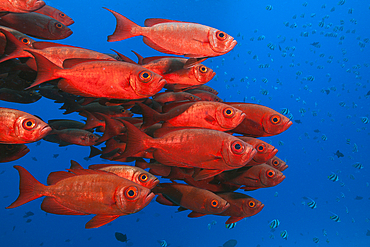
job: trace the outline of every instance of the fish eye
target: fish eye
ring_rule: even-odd
[[[23,44],[28,45],[31,43],[29,39],[27,38],[21,38],[19,39]]]
[[[29,130],[33,129],[36,125],[36,121],[33,119],[25,119],[22,124],[23,128],[27,130]]]
[[[129,199],[133,199],[137,197],[138,193],[138,189],[136,187],[132,186],[131,186],[127,188],[125,192],[125,196]]]
[[[274,125],[275,123],[275,125],[280,123],[281,119],[282,118],[278,115],[274,115],[272,116],[271,116],[270,120]]]
[[[214,209],[215,208],[219,206],[219,204],[218,200],[215,199],[211,201],[211,205]]]
[[[252,208],[255,207],[256,203],[255,202],[251,200],[251,201],[248,202],[248,206]]]
[[[63,13],[59,13],[59,16],[64,18],[66,15]]]
[[[6,150],[10,151],[14,149],[15,146],[11,144],[9,144],[5,146]]]
[[[94,134],[90,134],[89,137],[90,139],[94,139],[95,135],[94,137]]]
[[[235,112],[233,108],[227,107],[229,108],[225,108],[223,111],[223,113],[226,118],[230,118],[234,116]]]
[[[194,96],[192,95],[190,95],[189,98],[190,100],[194,100]]]
[[[266,148],[265,144],[262,143],[258,145],[256,149],[257,149],[258,152],[263,152],[267,149]]]
[[[55,26],[55,27],[59,29],[63,27],[64,26],[60,23],[56,23]]]
[[[148,176],[146,174],[142,174],[139,176],[139,180],[142,182],[146,182],[148,180]]]
[[[208,70],[209,69],[205,66],[201,66],[200,65],[199,70],[201,73],[206,73]]]
[[[217,39],[221,40],[219,41],[223,41],[227,38],[227,34],[226,33],[221,31],[217,31],[216,34]]]
[[[123,109],[120,110],[121,113],[123,113],[127,110],[123,108]]]
[[[231,145],[231,148],[233,152],[233,153],[237,154],[241,154],[244,151],[245,147],[241,141],[237,140],[238,141],[234,141]]]
[[[275,174],[276,173],[272,170],[268,170],[266,173],[269,178],[272,178]]]
[[[271,163],[275,166],[278,166],[280,162],[277,160],[275,160]]]
[[[151,80],[152,76],[152,74],[148,71],[143,71],[139,73],[139,77],[140,81],[141,81],[145,83],[149,82]]]

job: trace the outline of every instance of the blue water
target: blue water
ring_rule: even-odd
[[[75,23],[70,27],[74,32],[72,36],[58,42],[109,53],[114,49],[135,60],[132,49],[145,57],[161,54],[143,43],[141,38],[137,37],[118,42],[107,43],[107,36],[113,33],[116,24],[113,15],[101,7],[106,7],[116,11],[142,26],[146,18],[155,17],[201,23],[224,31],[236,38],[238,45],[229,53],[220,57],[209,59],[204,63],[216,72],[217,76],[207,84],[220,92],[219,96],[226,101],[242,101],[262,104],[280,112],[282,108],[288,108],[296,120],[301,120],[301,124],[295,123],[283,134],[263,139],[279,149],[278,157],[286,160],[289,168],[283,172],[287,177],[279,186],[246,193],[264,203],[265,207],[259,214],[241,221],[232,229],[224,228],[227,217],[209,216],[192,219],[187,217],[187,212],[175,213],[177,208],[160,205],[154,201],[139,213],[119,218],[108,225],[95,229],[85,230],[84,225],[93,216],[64,216],[47,214],[40,209],[41,198],[14,209],[4,209],[18,197],[19,176],[13,165],[21,165],[31,172],[43,184],[50,172],[69,168],[71,158],[84,166],[108,162],[97,157],[87,161],[82,158],[89,156],[89,148],[76,146],[63,147],[44,141],[39,145],[29,144],[30,153],[19,160],[1,165],[0,172],[1,203],[0,246],[159,246],[158,240],[166,240],[170,247],[184,246],[222,246],[228,239],[236,239],[239,246],[370,246],[370,236],[366,236],[370,223],[369,152],[369,130],[367,124],[362,123],[361,117],[370,117],[370,98],[364,97],[370,89],[370,51],[366,38],[370,38],[369,24],[370,1],[346,0],[343,5],[338,5],[339,0],[331,1],[304,1],[220,1],[163,1],[73,1],[45,1],[49,5],[58,8],[74,19]],[[82,120],[77,114],[63,115],[60,106],[47,99],[42,99],[38,102],[28,105],[1,102],[0,106],[22,110],[39,116],[45,120],[63,118]],[[121,232],[128,235],[128,243],[117,242],[114,232]],[[317,203],[317,209],[312,209],[301,202],[309,202],[302,197],[312,197]],[[269,221],[279,219],[281,224],[273,233],[269,227]],[[339,181],[334,182],[326,178],[333,172],[339,175]],[[338,223],[329,218],[335,212],[342,220]],[[288,233],[287,241],[281,238],[279,233],[285,229]],[[361,171],[352,166],[356,162],[362,163],[364,167]],[[339,158],[333,154],[338,150],[343,153],[345,157]],[[30,210],[35,214],[27,218],[22,217]],[[214,220],[218,222],[209,229],[207,225]],[[259,64],[268,64],[269,68],[259,68]],[[320,238],[318,245],[312,241],[314,237]],[[319,42],[320,48],[312,46],[312,42]],[[275,45],[274,51],[268,47],[269,42]],[[337,37],[327,37],[327,33],[335,33]],[[320,27],[319,22],[324,18],[324,27]],[[261,94],[261,89],[268,91],[268,95]],[[326,142],[321,139],[322,135],[328,136]],[[355,142],[359,152],[353,152]],[[302,32],[308,32],[308,37],[301,36]],[[356,196],[362,196],[363,200],[355,200]],[[272,6],[273,10],[265,10],[268,5]],[[313,75],[314,81],[305,80]],[[340,106],[339,102],[345,102],[345,107]],[[58,158],[53,158],[53,154],[60,154]],[[322,89],[331,91],[327,95]],[[264,40],[257,41],[264,34]],[[304,109],[305,113],[301,115],[300,109]],[[359,42],[366,46],[360,47]]]

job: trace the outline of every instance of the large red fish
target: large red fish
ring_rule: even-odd
[[[22,144],[0,144],[0,163],[8,162],[13,161],[19,159],[25,155],[30,151],[26,145]]]
[[[149,97],[155,94],[161,90],[165,84],[165,80],[160,76],[140,66],[128,63],[116,61],[96,61],[76,59],[70,59],[64,62],[64,68],[60,68],[35,51],[28,50],[36,59],[38,71],[37,80],[30,86],[32,87],[49,80],[62,78],[58,83],[58,87],[65,92],[86,97],[125,99],[140,99]]]
[[[73,33],[68,27],[56,20],[50,17],[37,13],[32,12],[30,13],[10,13],[6,15],[1,17],[0,21],[0,25],[10,27],[23,33],[29,35],[33,37],[42,39],[55,40],[64,39],[68,37]]]
[[[46,186],[37,181],[27,170],[20,166],[13,166],[18,170],[20,177],[20,194],[16,201],[6,208],[15,208],[43,196],[46,196],[41,205],[41,209],[49,213],[67,215],[80,215],[97,214],[84,226],[87,228],[96,228],[106,224],[121,216],[136,213],[149,204],[155,195],[149,189],[111,173],[100,171],[89,170],[83,175],[84,170],[78,170],[79,176],[71,172],[58,172],[50,174],[48,180],[49,186]]]
[[[45,5],[45,2],[41,0],[0,0],[0,12],[5,12],[24,13],[31,12],[36,10],[39,9]]]
[[[230,170],[242,167],[251,160],[257,151],[250,145],[231,135],[220,131],[204,129],[186,129],[170,132],[159,138],[152,138],[144,133],[128,122],[122,121],[126,127],[128,138],[126,148],[121,157],[130,157],[144,150],[152,149],[154,158],[159,162],[165,165],[183,167],[193,167],[204,168],[194,178],[199,180],[214,176],[225,170]]]
[[[238,136],[238,138],[253,146],[257,151],[257,153],[253,158],[247,165],[247,166],[256,165],[264,163],[268,160],[275,156],[278,151],[275,147],[259,139],[251,137]]]
[[[21,144],[35,142],[41,139],[47,135],[51,130],[48,124],[47,124],[40,119],[32,115],[25,112],[13,109],[5,108],[0,108],[0,143],[7,144]]]
[[[292,124],[290,119],[270,108],[261,105],[246,103],[231,103],[227,102],[227,104],[236,108],[242,111],[246,114],[246,119],[237,127],[231,131],[231,132],[253,137],[263,137],[276,135],[281,133],[288,129]]]
[[[117,25],[114,34],[108,37],[108,42],[118,41],[133,37],[142,35],[144,43],[160,52],[197,58],[202,57],[212,57],[222,55],[233,49],[237,43],[232,36],[214,28],[194,23],[154,18],[148,19],[144,22],[145,27],[141,27],[120,14],[114,11],[105,8],[115,16],[117,21]]]

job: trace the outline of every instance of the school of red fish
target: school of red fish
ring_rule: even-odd
[[[195,23],[153,18],[145,20],[143,28],[116,12],[108,9],[117,20],[116,31],[107,38],[109,42],[119,41],[141,35],[145,44],[158,51],[185,57],[167,56],[143,57],[136,53],[139,62],[133,61],[118,52],[114,55],[52,42],[36,41],[28,36],[49,40],[63,39],[73,34],[68,26],[75,22],[61,11],[47,5],[41,0],[0,0],[0,100],[26,104],[35,102],[43,97],[62,103],[66,113],[77,112],[86,119],[86,123],[63,119],[50,120],[46,123],[36,116],[16,109],[0,108],[0,162],[15,161],[30,152],[25,144],[44,140],[64,146],[73,144],[91,147],[90,157],[98,155],[104,159],[120,162],[135,162],[135,166],[116,164],[93,164],[86,169],[73,160],[70,169],[50,173],[46,185],[41,184],[24,167],[14,166],[20,175],[19,196],[8,208],[14,208],[41,197],[45,197],[40,208],[49,213],[65,215],[96,215],[86,224],[85,228],[96,228],[106,224],[121,216],[138,212],[148,205],[155,196],[158,203],[165,205],[179,206],[179,211],[190,210],[189,217],[198,217],[209,214],[229,217],[225,224],[230,224],[259,213],[264,206],[259,200],[235,191],[239,189],[247,191],[274,186],[286,179],[282,172],[288,166],[276,156],[278,149],[258,138],[281,134],[293,124],[287,117],[265,106],[250,103],[224,102],[217,96],[217,92],[204,84],[216,76],[214,71],[200,63],[208,58],[222,55],[232,50],[238,42],[233,37],[224,32],[211,27]],[[156,176],[169,179],[172,183],[161,183]],[[98,150],[97,145],[105,145]]]

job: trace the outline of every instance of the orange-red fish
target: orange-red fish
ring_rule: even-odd
[[[257,151],[256,155],[253,158],[247,165],[247,166],[256,165],[264,163],[268,160],[275,156],[278,151],[275,147],[259,139],[251,137],[238,136],[238,138],[253,146]]]
[[[152,97],[154,100],[162,105],[166,104],[167,103],[183,101],[200,101],[200,98],[196,96],[186,92],[165,92],[161,93],[158,93]]]
[[[236,108],[243,111],[246,115],[246,119],[237,127],[231,131],[231,132],[253,137],[263,137],[276,135],[281,133],[288,129],[292,124],[289,118],[288,118],[272,109],[265,106],[261,105],[246,103],[231,103],[227,102],[227,104]]]
[[[267,164],[271,166],[280,171],[284,171],[287,167],[288,169],[288,165],[286,165],[286,162],[275,156],[273,157],[267,161],[266,160],[266,164]]]
[[[67,16],[66,14],[59,10],[55,8],[48,5],[46,5],[41,8],[35,11],[34,12],[48,16],[62,23],[67,26],[72,25],[74,22],[71,17]]]
[[[216,214],[214,215],[226,216],[230,216],[228,220],[224,224],[231,224],[239,221],[246,217],[250,217],[257,214],[263,209],[264,205],[259,201],[247,195],[241,193],[235,192],[226,192],[222,193],[217,193],[217,195],[227,201],[231,206],[221,213]],[[188,217],[199,217],[205,215],[195,212],[193,212],[188,215]]]
[[[26,145],[22,144],[0,144],[0,163],[8,162],[20,159],[22,157],[28,153],[30,151]]]
[[[0,25],[10,27],[23,33],[36,38],[52,40],[56,40],[63,39],[69,37],[73,33],[68,27],[56,20],[52,18],[38,13],[31,12],[29,13],[10,13],[0,18]]]
[[[153,156],[159,162],[165,165],[183,167],[192,167],[205,168],[193,178],[199,180],[214,176],[225,170],[230,170],[242,167],[251,160],[257,151],[250,145],[231,135],[220,131],[205,129],[188,129],[173,131],[159,138],[152,138],[142,132],[134,126],[126,121],[121,121],[126,125],[128,135],[126,148],[121,157],[131,157],[138,153],[149,149],[153,150]]]
[[[144,22],[145,27],[141,27],[120,14],[114,11],[105,8],[115,16],[117,21],[117,25],[114,34],[108,37],[108,42],[118,41],[133,37],[142,35],[144,43],[160,52],[197,58],[202,57],[210,57],[222,55],[233,49],[238,42],[231,36],[222,31],[218,30],[214,28],[194,23],[155,18],[148,19]]]
[[[230,206],[228,202],[210,191],[188,185],[175,183],[161,183],[153,189],[153,192],[159,195],[156,200],[161,203],[167,205],[178,205],[184,208],[192,210],[192,211],[204,214],[215,214],[223,212]]]
[[[157,74],[134,64],[116,61],[96,61],[76,59],[70,59],[65,61],[62,68],[57,66],[35,51],[28,50],[36,59],[38,71],[37,80],[30,86],[32,87],[49,80],[62,78],[58,83],[58,88],[65,92],[86,97],[108,98],[121,99],[140,99],[149,97],[155,94],[162,89],[165,84],[165,80]]]
[[[41,139],[48,134],[51,130],[48,124],[47,124],[37,117],[25,112],[13,109],[5,108],[0,108],[0,143],[7,144],[21,144],[35,142]]]
[[[136,213],[149,204],[155,195],[149,189],[111,173],[100,171],[87,170],[84,175],[84,170],[78,170],[78,176],[72,172],[56,172],[49,174],[48,181],[49,186],[46,186],[37,181],[27,170],[20,166],[13,166],[18,170],[20,177],[20,194],[16,201],[6,208],[15,208],[43,196],[46,196],[41,205],[41,209],[49,213],[67,215],[80,215],[97,214],[84,226],[87,228],[96,228],[106,224],[121,216]]]
[[[0,0],[0,12],[5,12],[24,13],[31,12],[36,10],[44,6],[45,2],[41,0]]]

